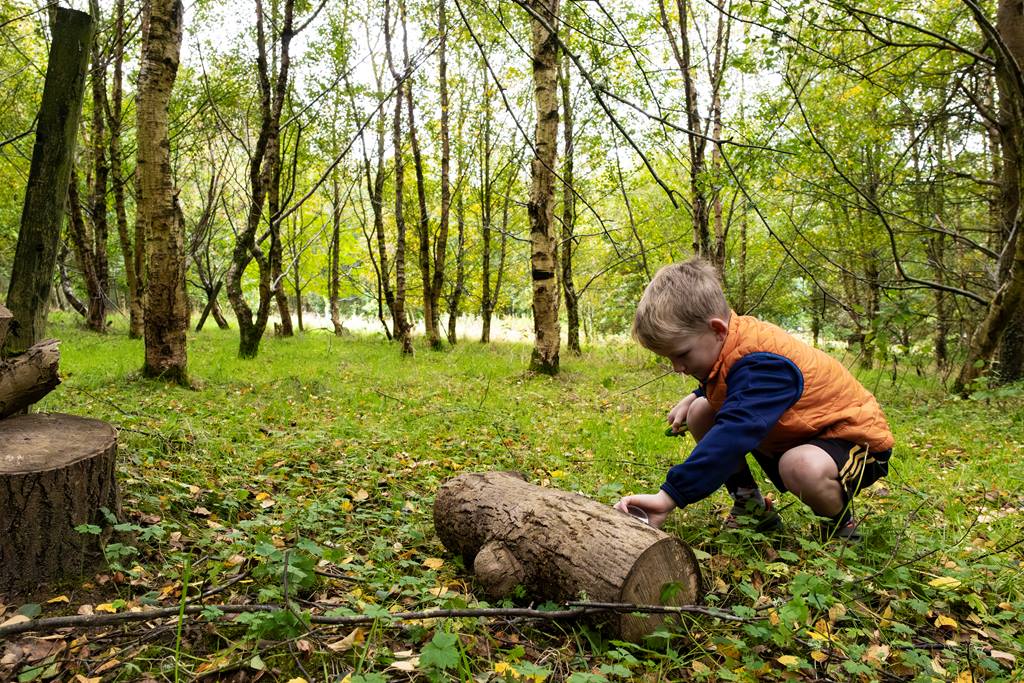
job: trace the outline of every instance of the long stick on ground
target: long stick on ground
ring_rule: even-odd
[[[693,605],[670,606],[575,602],[559,610],[540,610],[528,608],[494,608],[438,609],[410,612],[398,612],[385,617],[374,615],[359,615],[333,616],[311,615],[311,624],[355,626],[385,620],[393,623],[434,618],[510,618],[552,620],[572,619],[602,613],[620,613],[627,612],[675,614],[692,613],[735,622],[757,621],[710,608]],[[88,628],[195,615],[210,610],[233,615],[248,613],[284,611],[285,606],[272,604],[248,604],[244,605],[188,605],[182,611],[180,606],[117,614],[77,615],[26,620],[0,627],[0,639],[28,632],[51,632],[64,628]]]

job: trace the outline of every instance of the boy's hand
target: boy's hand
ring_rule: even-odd
[[[627,507],[634,506],[643,509],[648,515],[648,524],[655,528],[660,528],[671,511],[677,507],[672,498],[663,490],[655,494],[641,494],[626,496],[621,499],[614,505],[615,509],[628,514]]]
[[[673,433],[678,433],[684,430],[688,414],[690,407],[697,397],[695,394],[691,393],[675,405],[669,412],[667,418]]]

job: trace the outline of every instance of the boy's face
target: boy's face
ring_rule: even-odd
[[[681,337],[658,354],[669,359],[675,372],[686,374],[702,382],[706,380],[718,357],[724,344],[728,330],[728,324],[720,318],[713,318],[708,321],[707,330]]]

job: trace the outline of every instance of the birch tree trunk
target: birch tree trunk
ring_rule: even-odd
[[[93,21],[86,13],[56,7],[54,27],[41,104],[36,126],[36,134],[7,299],[7,304],[14,317],[14,325],[6,343],[6,352],[21,352],[45,337],[46,319],[73,160],[90,47],[93,37]]]
[[[148,0],[143,14],[143,33],[138,98],[138,137],[139,143],[137,167],[139,192],[137,219],[145,236],[147,290],[144,310],[145,352],[144,375],[187,385],[187,361],[186,336],[188,317],[185,287],[185,265],[184,226],[172,177],[168,123],[168,106],[177,71],[182,37],[183,7],[180,0]]]
[[[536,123],[534,139],[535,155],[531,165],[532,182],[528,203],[531,238],[531,271],[535,341],[530,364],[531,370],[545,374],[557,374],[559,366],[560,330],[558,312],[560,295],[557,274],[557,244],[553,218],[555,165],[557,156],[558,112],[557,71],[558,61],[557,37],[547,29],[557,30],[560,0],[530,0],[529,5],[540,19],[531,14],[534,95],[536,111]]]
[[[497,297],[492,291],[491,270],[492,211],[491,144],[491,134],[492,112],[490,104],[493,93],[489,86],[488,75],[486,63],[482,61],[483,94],[481,107],[480,162],[479,196],[482,246],[481,280],[481,318],[482,326],[480,343],[489,343],[490,339],[491,320]]]

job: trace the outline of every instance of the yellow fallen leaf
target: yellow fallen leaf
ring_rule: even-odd
[[[955,629],[959,626],[956,620],[944,615],[939,615],[935,620],[934,625],[939,628],[945,627],[949,627]]]
[[[893,615],[893,611],[888,604],[881,614],[882,618],[880,621],[879,626],[884,629],[889,628],[892,624],[891,619]]]
[[[699,661],[695,661],[691,663],[691,667],[695,673],[700,674],[705,674],[710,671],[709,667],[705,664]]]
[[[785,655],[779,656],[776,660],[781,664],[787,667],[795,666],[798,665],[800,660],[796,657],[791,655]]]
[[[493,669],[499,676],[511,675],[515,678],[518,678],[519,674],[515,671],[510,663],[506,662],[495,662]]]
[[[365,634],[362,628],[356,628],[342,639],[333,643],[327,645],[327,648],[335,652],[344,652],[354,647],[355,645],[363,642],[365,638]]]
[[[354,505],[350,500],[346,499],[341,504],[341,508],[343,512],[350,512],[354,509]]]
[[[811,658],[815,661],[821,663],[829,660],[829,655],[822,651],[818,650],[812,650],[810,654]]]
[[[117,613],[117,608],[110,603],[103,603],[95,606],[94,611],[98,612]]]
[[[829,621],[833,624],[847,614],[847,609],[845,605],[841,603],[837,603],[829,608],[828,615],[829,613]]]
[[[961,581],[952,577],[939,577],[929,581],[929,585],[933,587],[945,589],[953,589],[958,587],[961,585]]]
[[[940,660],[938,654],[932,658],[931,663],[931,667],[934,672],[940,676],[944,676],[948,673],[946,669],[941,665]]]
[[[441,568],[444,564],[444,560],[440,558],[428,558],[423,561],[423,565],[430,569],[437,570]]]
[[[997,606],[1001,609],[1007,611],[1011,611],[1013,610],[1013,606],[1009,603],[1004,601],[1005,602],[999,602]]]
[[[255,495],[255,500],[258,501],[262,501],[271,498],[271,495],[265,492],[260,492]]]
[[[299,677],[295,677],[297,678],[288,679],[290,680],[286,683],[308,683],[308,682],[305,678]]]
[[[100,683],[102,679],[102,676],[94,677],[86,677],[81,674],[77,674],[74,680],[78,683]]]
[[[781,621],[779,616],[776,610],[772,610],[768,613],[770,624],[774,626],[778,625]]]
[[[65,595],[61,595],[50,599],[46,601],[47,604],[64,603],[68,603],[70,602],[69,598]]]
[[[975,678],[973,672],[969,669],[965,670],[962,670],[954,680],[954,683],[980,683],[980,680]]]

